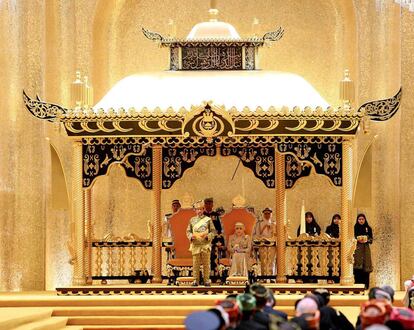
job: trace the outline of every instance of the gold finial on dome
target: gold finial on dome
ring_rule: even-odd
[[[209,19],[208,21],[199,23],[194,26],[188,35],[186,39],[190,41],[193,40],[239,40],[241,39],[235,28],[231,24],[224,22],[218,20],[218,16],[219,12],[217,8],[217,0],[210,0]]]
[[[210,5],[209,14],[210,18],[209,21],[212,22],[216,22],[218,21],[217,17],[219,12],[217,8],[217,0],[210,0]]]
[[[82,99],[82,106],[88,108],[92,107],[93,103],[93,87],[91,86],[87,76],[84,76],[83,84]]]

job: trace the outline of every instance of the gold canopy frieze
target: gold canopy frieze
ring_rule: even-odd
[[[246,107],[240,110],[234,107],[228,110],[222,107],[232,118],[261,118],[294,119],[298,118],[310,120],[317,119],[323,119],[327,120],[336,119],[361,119],[364,115],[363,111],[357,112],[340,107],[337,108],[329,107],[325,109],[318,107],[314,108],[308,107],[303,108],[297,107],[290,108],[286,107],[279,108],[271,107],[265,110],[261,107],[253,109]],[[116,110],[111,108],[107,110],[101,109],[66,109],[66,112],[59,112],[56,117],[61,121],[68,121],[81,119],[87,121],[103,120],[107,119],[124,120],[135,120],[138,118],[158,119],[167,118],[183,118],[195,111],[199,106],[189,109],[183,107],[179,109],[174,109],[170,107],[165,110],[158,108],[152,110],[145,108],[139,110],[132,108],[126,110],[122,108]]]
[[[204,102],[198,106],[193,106],[190,110],[183,107],[177,110],[170,107],[164,110],[157,108],[152,110],[145,108],[138,110],[131,108],[127,110],[123,109],[85,109],[81,108],[69,109],[42,101],[38,99],[30,99],[25,93],[25,103],[30,112],[38,118],[53,121],[62,122],[69,136],[196,136],[206,137],[227,136],[244,136],[255,135],[262,136],[307,135],[311,136],[330,135],[346,136],[354,135],[364,115],[364,111],[356,112],[352,109],[327,107],[327,109],[306,107],[305,108],[271,107],[265,110],[261,107],[251,109],[247,107],[240,109],[233,107],[227,109],[223,106],[216,105],[212,102]]]

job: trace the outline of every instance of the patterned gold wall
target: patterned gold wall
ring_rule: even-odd
[[[412,151],[414,147],[414,132],[413,128],[414,120],[414,59],[413,55],[414,49],[414,15],[405,10],[402,17],[402,65],[401,69],[402,77],[402,81],[406,94],[402,102],[401,123],[400,137],[401,145],[400,180],[400,201],[401,217],[400,215],[401,223],[400,227],[401,239],[401,276],[402,280],[410,278],[414,273],[414,264],[413,260],[414,252],[414,246],[413,242],[414,232],[413,226],[414,204],[413,200],[414,192],[414,178],[411,167],[414,162],[414,155]]]
[[[144,26],[160,32],[168,32],[167,21],[171,18],[176,23],[178,36],[185,36],[194,24],[207,18],[208,0],[168,1],[133,0],[25,0],[17,1],[8,0],[0,2],[0,42],[4,46],[0,52],[0,87],[5,97],[0,97],[0,226],[0,290],[21,290],[50,288],[71,283],[71,268],[66,244],[70,239],[70,211],[64,208],[54,208],[51,197],[51,163],[49,143],[53,143],[61,159],[70,193],[71,173],[70,142],[59,127],[36,120],[23,109],[20,92],[24,87],[32,96],[36,93],[49,101],[69,105],[69,85],[76,69],[80,69],[91,78],[96,94],[96,101],[105,94],[116,81],[132,73],[161,70],[167,68],[167,53],[143,37],[139,27]],[[412,14],[405,11],[401,21],[399,7],[390,0],[384,0],[384,6],[378,7],[373,0],[306,0],[302,1],[264,0],[219,0],[220,18],[233,24],[242,35],[250,35],[253,17],[259,18],[259,32],[266,32],[281,24],[286,30],[285,37],[272,47],[261,51],[261,66],[265,69],[296,72],[306,78],[333,105],[338,104],[338,84],[344,68],[349,67],[357,85],[360,103],[394,94],[402,83],[405,88],[401,113],[387,123],[372,124],[368,135],[361,132],[355,145],[354,172],[355,178],[367,147],[372,143],[372,192],[371,205],[353,212],[365,211],[374,229],[373,257],[376,270],[373,277],[377,284],[389,283],[398,286],[400,270],[403,279],[414,272],[411,261],[413,228],[410,224],[413,204],[412,179],[409,169],[412,162],[412,109],[414,68],[410,54],[414,40]],[[171,198],[182,198],[187,191],[195,198],[213,195],[217,204],[230,208],[232,197],[243,191],[248,203],[259,209],[274,204],[274,192],[267,190],[244,168],[230,181],[237,162],[231,158],[206,158],[198,161],[171,190],[163,192],[163,211],[167,212]],[[150,193],[142,188],[139,183],[125,177],[119,168],[114,167],[108,177],[100,178],[93,188],[95,235],[100,236],[111,230],[115,235],[124,235],[130,232],[144,233],[149,215]],[[297,227],[301,202],[304,198],[308,210],[312,210],[323,227],[340,208],[340,190],[331,186],[324,177],[310,176],[288,192],[288,218],[292,223],[291,234]],[[405,33],[400,43],[400,23]],[[388,244],[401,239],[402,246]]]

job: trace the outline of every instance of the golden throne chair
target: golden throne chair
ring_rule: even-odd
[[[241,208],[234,208],[228,213],[222,216],[222,221],[224,229],[225,241],[228,245],[230,235],[234,234],[234,229],[237,222],[243,223],[245,227],[245,234],[251,238],[256,219],[255,215],[248,211],[245,207]],[[225,283],[228,277],[231,264],[231,258],[229,257],[219,259],[219,270],[221,275],[221,279],[222,283]],[[249,278],[253,278],[254,274],[252,273],[252,269],[249,268]],[[237,284],[242,284],[241,282]]]
[[[176,214],[172,215],[169,221],[172,235],[172,243],[166,248],[167,252],[167,267],[168,284],[176,284],[178,277],[188,277],[192,276],[192,253],[189,251],[190,243],[186,235],[186,230],[190,219],[196,215],[195,211],[192,209],[180,209]]]

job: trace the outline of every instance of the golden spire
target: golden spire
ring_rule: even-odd
[[[350,109],[355,97],[354,84],[350,77],[349,70],[345,68],[344,73],[344,78],[340,83],[340,98],[343,102],[345,110],[346,109]]]
[[[168,33],[169,37],[174,38],[176,37],[176,25],[172,18],[168,19]]]
[[[84,84],[81,79],[81,73],[78,69],[78,71],[76,71],[76,77],[75,81],[72,82],[71,87],[71,106],[74,108],[81,108],[82,106],[82,102],[83,88]]]
[[[258,36],[259,19],[255,17],[253,20],[252,25],[252,35],[254,36]]]
[[[219,12],[217,8],[217,0],[210,0],[210,8],[208,12],[209,12],[210,19],[208,20],[211,22],[216,22],[218,21],[217,17]]]
[[[93,88],[90,84],[87,76],[84,76],[84,82],[83,80],[84,86],[83,84],[82,106],[88,108],[92,107],[93,103]]]

